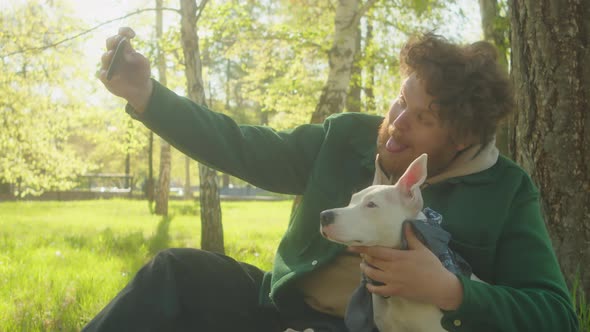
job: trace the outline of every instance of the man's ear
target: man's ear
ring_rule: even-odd
[[[413,161],[409,166],[404,173],[399,179],[396,185],[403,193],[410,196],[414,196],[414,194],[425,181],[427,176],[427,154],[424,153]]]
[[[464,143],[458,143],[460,144],[456,144],[455,149],[459,152],[465,149],[468,145]]]
[[[467,134],[460,137],[456,137],[452,138],[452,141],[455,146],[455,151],[459,152],[473,145],[480,144],[480,140],[479,137],[473,134]]]

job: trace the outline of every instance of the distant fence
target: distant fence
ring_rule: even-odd
[[[9,194],[0,194],[0,201],[28,200],[35,201],[60,201],[85,200],[122,198],[129,199],[147,199],[144,193],[140,191],[121,190],[109,191],[69,190],[71,191],[48,191],[38,196],[27,196],[23,198],[19,198]],[[233,188],[219,188],[220,198],[224,200],[285,200],[292,199],[292,196],[286,195],[282,195],[266,191],[256,187],[235,187]],[[169,197],[170,200],[180,200],[185,199],[183,195],[179,195],[177,191],[171,190]],[[199,191],[198,187],[193,187],[193,199],[198,199]]]
[[[10,193],[16,192],[14,186],[0,183],[0,201],[15,200],[37,200],[46,201],[55,200],[59,201],[82,200],[105,199],[117,198],[136,199],[146,199],[145,186],[138,186],[133,175],[125,174],[110,174],[103,173],[99,174],[90,174],[80,176],[76,188],[64,191],[47,191],[37,196],[30,195],[23,197],[16,197]],[[283,200],[292,199],[292,196],[273,193],[248,184],[244,186],[237,187],[230,185],[231,186],[218,188],[221,200]],[[172,184],[169,195],[169,200],[176,200],[185,199],[184,194],[184,188]],[[192,197],[197,200],[200,190],[199,186],[191,186]]]

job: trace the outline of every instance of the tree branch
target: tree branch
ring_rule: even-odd
[[[352,21],[355,27],[360,21],[360,20],[365,14],[378,0],[369,0],[363,5],[362,5],[355,15],[354,19]]]
[[[202,0],[200,4],[197,9],[196,22],[198,22],[200,17],[203,12],[205,7],[208,2],[208,0]]]
[[[4,59],[4,58],[15,55],[20,54],[37,51],[43,51],[50,48],[54,48],[60,45],[73,40],[89,33],[98,29],[103,26],[111,23],[117,21],[148,11],[155,11],[157,8],[146,8],[142,9],[139,9],[133,12],[127,14],[123,16],[106,21],[99,24],[91,28],[78,33],[74,35],[44,46],[34,47],[27,48],[12,52],[0,55],[0,58]],[[175,12],[180,14],[180,10],[173,8],[162,8],[162,10]]]

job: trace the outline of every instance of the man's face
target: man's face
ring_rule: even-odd
[[[380,165],[385,172],[396,177],[401,176],[411,162],[423,153],[428,153],[428,175],[432,176],[441,172],[465,145],[452,143],[450,129],[439,119],[436,106],[429,107],[434,98],[425,91],[424,83],[413,74],[403,83],[400,94],[394,101],[381,126],[379,132],[377,150],[379,154]]]

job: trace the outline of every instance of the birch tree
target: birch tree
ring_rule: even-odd
[[[327,81],[323,89],[318,103],[311,117],[311,123],[320,123],[331,114],[340,113],[344,109],[357,48],[357,40],[360,29],[358,27],[361,18],[364,14],[377,0],[369,0],[361,7],[361,0],[339,0],[336,10],[334,35],[333,40],[333,45],[329,52],[329,72]]]
[[[171,157],[171,145],[163,139],[160,139],[160,168],[156,198],[155,213],[159,215],[168,216],[168,203],[170,187]],[[163,33],[163,0],[156,0],[156,35],[158,43],[157,50],[157,60],[156,58],[159,80],[160,83],[165,86],[167,85],[166,67],[166,62],[165,55],[160,44]]]
[[[202,76],[202,67],[197,30],[197,25],[199,17],[207,3],[207,0],[202,0],[198,7],[195,0],[180,0],[182,20],[181,18],[181,36],[187,82],[187,89],[189,98],[195,102],[202,105],[206,105],[205,93]],[[215,170],[209,168],[203,164],[199,164],[200,190],[201,218],[201,248],[205,250],[224,253],[224,245],[219,192],[217,182],[217,176]]]

